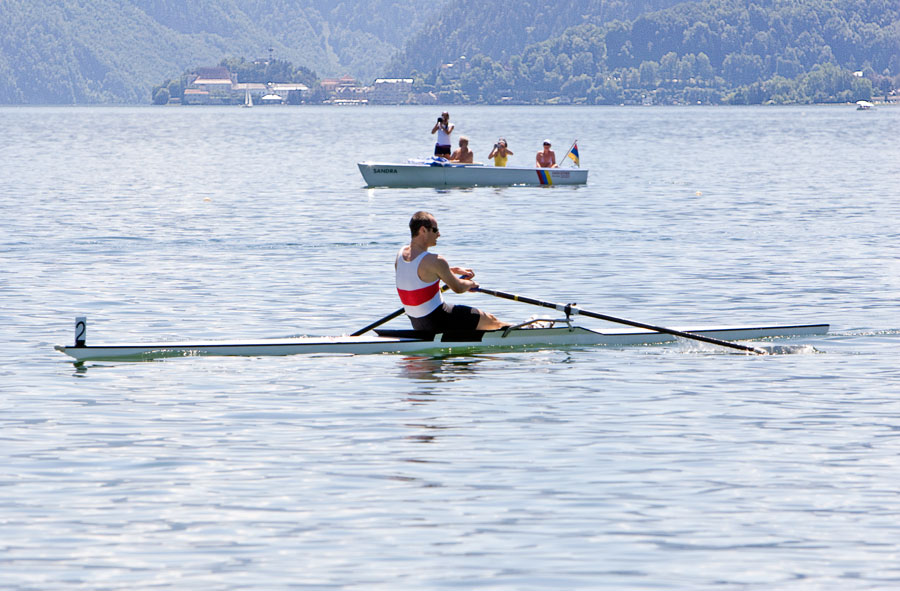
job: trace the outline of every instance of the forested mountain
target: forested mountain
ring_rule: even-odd
[[[900,85],[900,0],[659,0],[520,0],[514,3],[473,1],[355,0],[0,0],[0,104],[147,103],[153,86],[194,69],[233,60],[274,57],[314,76],[334,76],[348,73],[365,81],[380,75],[415,76],[417,91],[433,91],[442,101],[495,102],[575,102],[611,104],[626,102],[797,102],[858,99]]]
[[[696,103],[818,102],[868,99],[874,91],[883,92],[900,84],[900,1],[891,0],[705,0],[683,3],[668,9],[644,14],[632,20],[574,26],[545,41],[527,46],[521,53],[503,57],[468,55],[461,69],[434,68],[419,80],[424,87],[442,93],[445,100],[497,102],[503,100],[528,102],[554,100],[607,104],[638,101]]]
[[[365,79],[382,74],[391,57],[401,48],[407,36],[441,8],[441,2],[422,3],[411,0],[370,0],[364,4],[347,0],[0,0],[0,103],[66,104],[106,102],[147,103],[152,86],[189,68],[217,64],[225,57],[267,58],[271,47],[274,56],[308,67],[321,75],[351,74]]]
[[[569,27],[584,24],[598,25],[616,20],[629,21],[644,13],[671,7],[686,0],[559,0],[552,2],[545,0],[519,0],[515,2],[485,2],[481,0],[459,0],[444,7],[439,15],[412,38],[393,64],[392,70],[397,76],[412,71],[425,72],[433,70],[437,65],[455,61],[461,56],[483,55],[496,60],[506,60],[521,53],[527,46],[559,36]]]

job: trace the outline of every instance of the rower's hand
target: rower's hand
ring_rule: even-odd
[[[451,270],[458,276],[460,280],[467,281],[472,284],[467,291],[477,291],[480,285],[471,278],[476,274],[470,269],[465,269],[457,267],[453,267]]]

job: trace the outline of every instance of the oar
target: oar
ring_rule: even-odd
[[[384,317],[351,334],[351,336],[359,336],[391,320],[399,316],[404,313],[405,309],[401,308]]]
[[[623,324],[667,334],[683,338],[690,339],[762,355],[769,354],[766,350],[700,335],[694,334],[620,318],[581,309],[569,304],[565,305],[543,301],[490,289],[479,287],[471,291],[476,291],[501,298],[553,309],[572,315],[578,314],[615,323]]]
[[[382,318],[351,334],[350,336],[359,336],[391,320],[403,314],[406,308],[401,307],[401,308]],[[445,284],[442,286],[441,291],[444,292],[448,290],[449,286]]]

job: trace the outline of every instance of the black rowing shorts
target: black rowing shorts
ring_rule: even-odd
[[[476,330],[480,317],[480,313],[478,309],[463,305],[455,305],[445,302],[426,316],[419,318],[409,317],[414,329],[439,333],[461,331]]]

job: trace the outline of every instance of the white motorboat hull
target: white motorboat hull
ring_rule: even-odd
[[[435,187],[458,186],[567,185],[587,184],[588,169],[572,168],[558,168],[552,169],[486,166],[479,164],[433,164],[411,163],[404,164],[390,163],[360,162],[358,168],[369,187]]]
[[[544,349],[592,346],[626,346],[660,344],[675,341],[676,336],[642,329],[617,329],[591,330],[580,327],[557,326],[550,328],[520,328],[507,331],[473,331],[455,334],[435,334],[406,330],[379,330],[377,336],[304,337],[248,341],[152,342],[145,343],[65,346],[56,344],[55,349],[80,361],[113,359],[148,360],[171,357],[202,356],[279,356],[299,354],[338,354],[435,353],[450,354],[467,351],[517,349]],[[827,333],[829,325],[824,324],[750,327],[705,327],[681,328],[677,330],[724,340],[740,340],[819,335]]]

